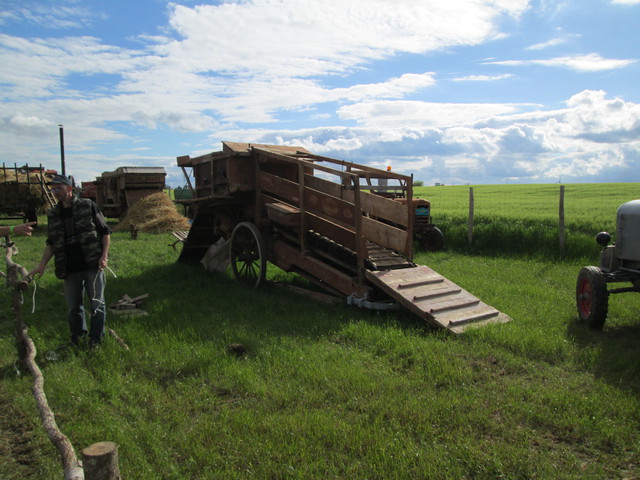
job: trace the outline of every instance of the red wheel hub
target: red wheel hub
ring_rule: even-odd
[[[578,306],[582,314],[586,317],[590,315],[592,308],[592,290],[590,282],[586,279],[582,279],[579,285],[579,295]]]

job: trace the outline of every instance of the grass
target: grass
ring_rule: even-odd
[[[438,271],[513,318],[511,322],[454,336],[429,328],[407,312],[376,313],[342,305],[323,306],[275,287],[274,282],[305,282],[270,266],[267,286],[257,291],[239,286],[226,274],[214,274],[176,263],[170,235],[141,234],[136,241],[115,233],[110,264],[118,278],[108,278],[107,301],[149,292],[146,317],[108,316],[108,324],[130,345],[127,353],[110,337],[97,352],[62,352],[56,361],[46,359],[68,337],[61,283],[49,271],[38,283],[35,314],[31,314],[31,291],[25,301],[25,319],[38,349],[47,395],[60,427],[78,451],[94,442],[109,440],[119,444],[121,476],[128,479],[298,479],[321,478],[360,479],[425,478],[448,479],[584,479],[635,478],[640,476],[640,360],[637,354],[640,335],[638,294],[614,295],[604,332],[592,332],[575,321],[575,278],[581,265],[597,263],[597,258],[585,255],[549,260],[544,250],[523,255],[517,250],[488,255],[463,248],[434,253],[416,252],[416,261]],[[28,375],[16,376],[11,314],[5,306],[0,327],[0,479],[62,478],[59,457],[40,427]],[[31,269],[39,260],[44,239],[40,231],[35,237],[18,239],[21,252],[16,260]],[[239,357],[226,352],[230,343],[242,343],[248,354]],[[9,293],[5,290],[1,301],[8,306]],[[445,213],[442,199],[433,206]]]
[[[413,191],[416,196],[429,199],[432,204],[433,221],[443,231],[448,247],[469,252],[492,255],[507,252],[522,254],[536,253],[551,256],[559,255],[559,213],[560,185],[498,185],[419,187]],[[615,238],[617,208],[623,203],[640,197],[640,183],[617,183],[613,184],[571,184],[565,186],[565,256],[576,258],[584,256],[595,257],[600,249],[593,239],[597,231],[609,231]],[[467,237],[469,209],[469,191],[472,187],[474,194],[474,244],[469,247]]]

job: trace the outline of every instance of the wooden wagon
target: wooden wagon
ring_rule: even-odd
[[[121,216],[138,201],[147,196],[164,191],[166,173],[163,167],[140,167],[124,166],[110,172],[104,172],[93,182],[83,182],[83,196],[94,199],[105,216],[117,218]]]
[[[405,307],[431,324],[459,333],[469,326],[508,321],[507,316],[486,304],[428,267],[413,264],[413,245],[414,211],[407,206],[412,204],[412,177],[314,154],[299,147],[223,142],[223,150],[196,157],[180,156],[177,160],[194,195],[188,202],[196,207],[193,222],[178,261],[199,262],[212,244],[228,241],[230,265],[236,279],[257,286],[264,282],[268,261],[288,272],[296,272],[360,307],[379,309]],[[402,202],[394,199],[393,191],[402,191]]]
[[[27,164],[19,168],[15,163],[12,168],[3,163],[0,169],[0,213],[4,218],[21,219],[25,221],[34,222],[38,220],[38,214],[53,206],[56,202],[47,183],[55,172],[46,170],[40,165],[36,167],[31,167]]]

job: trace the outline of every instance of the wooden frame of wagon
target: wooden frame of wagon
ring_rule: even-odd
[[[299,147],[274,146],[223,142],[223,151],[192,158],[187,156],[177,158],[194,196],[188,202],[197,207],[193,223],[180,256],[181,261],[200,260],[208,248],[222,238],[229,241],[231,265],[235,278],[258,284],[263,280],[267,260],[288,272],[293,271],[313,280],[332,292],[345,296],[353,303],[370,308],[397,302],[436,326],[462,331],[467,325],[507,321],[507,317],[430,269],[413,264],[413,212],[408,206],[412,201],[412,177],[314,154]],[[187,171],[188,166],[193,169],[193,184]],[[396,196],[403,197],[404,202],[394,201]],[[338,179],[333,182],[323,176]]]

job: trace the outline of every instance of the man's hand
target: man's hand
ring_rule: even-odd
[[[38,223],[36,222],[31,222],[19,225],[18,225],[13,228],[13,233],[17,235],[22,235],[31,236],[33,230],[33,226],[34,226]]]
[[[33,279],[35,279],[41,277],[44,273],[46,268],[46,264],[45,264],[40,263],[35,269],[30,272],[29,271],[29,276]],[[38,277],[35,276],[38,275]]]

